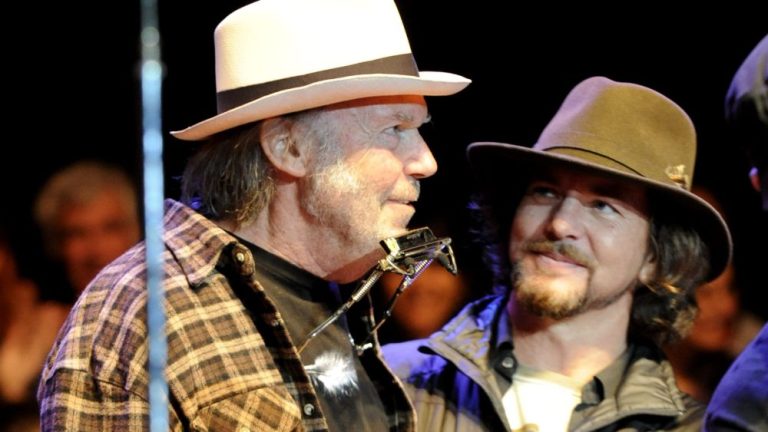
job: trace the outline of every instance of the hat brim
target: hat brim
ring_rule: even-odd
[[[585,155],[585,159],[508,144],[489,142],[472,143],[467,150],[468,158],[484,187],[490,191],[492,196],[497,196],[504,191],[504,185],[511,182],[522,187],[526,179],[542,166],[582,169],[586,171],[617,178],[644,186],[648,191],[654,202],[654,208],[664,212],[671,219],[697,231],[708,248],[710,255],[710,270],[706,280],[712,280],[721,274],[731,259],[732,242],[728,228],[722,217],[709,203],[681,187],[666,184],[617,168],[603,166],[610,162],[595,154]]]
[[[471,81],[461,76],[449,73],[424,71],[419,73],[419,77],[402,75],[378,74],[359,75],[320,81],[305,86],[288,89],[265,96],[207,119],[185,129],[171,132],[173,136],[182,140],[195,141],[207,138],[217,133],[248,123],[294,112],[366,97],[403,95],[443,96],[455,94],[466,87]]]

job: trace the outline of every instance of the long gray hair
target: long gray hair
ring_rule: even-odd
[[[215,220],[230,219],[238,224],[257,216],[269,203],[275,190],[273,168],[263,151],[260,140],[262,122],[246,125],[217,134],[201,147],[188,162],[184,171],[181,186],[181,201],[208,218]]]

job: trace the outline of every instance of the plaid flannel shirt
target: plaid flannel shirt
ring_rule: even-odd
[[[255,263],[249,250],[215,224],[179,203],[168,199],[165,218],[164,284],[168,357],[165,371],[170,393],[169,413],[171,430],[221,431],[292,430],[327,430],[327,425],[315,392],[287,332],[284,321],[253,276]],[[102,271],[81,296],[60,332],[44,367],[38,392],[41,409],[41,428],[45,431],[144,431],[149,429],[145,268],[143,243],[133,248]],[[368,371],[378,388],[389,415],[391,430],[414,430],[413,410],[400,384],[382,361],[378,345],[368,355]],[[231,283],[220,270],[224,262],[232,266],[250,289],[248,309],[233,290]]]

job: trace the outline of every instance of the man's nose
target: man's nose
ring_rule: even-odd
[[[552,208],[549,220],[546,227],[547,235],[554,239],[575,239],[580,237],[583,232],[583,224],[584,210],[583,206],[579,200],[573,197],[566,196]]]
[[[412,151],[406,156],[405,167],[405,174],[411,177],[419,179],[429,177],[435,174],[437,170],[437,163],[429,147],[418,131],[416,131],[416,135],[412,144]]]

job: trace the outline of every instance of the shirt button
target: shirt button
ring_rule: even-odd
[[[307,403],[309,404],[305,404],[303,408],[304,414],[308,416],[312,416],[315,410],[315,407],[311,404]]]
[[[246,258],[244,253],[240,252],[239,252],[235,254],[235,258],[240,264],[244,263]]]
[[[501,363],[502,367],[509,369],[513,368],[515,363],[513,358],[511,357],[505,357],[502,361]]]

